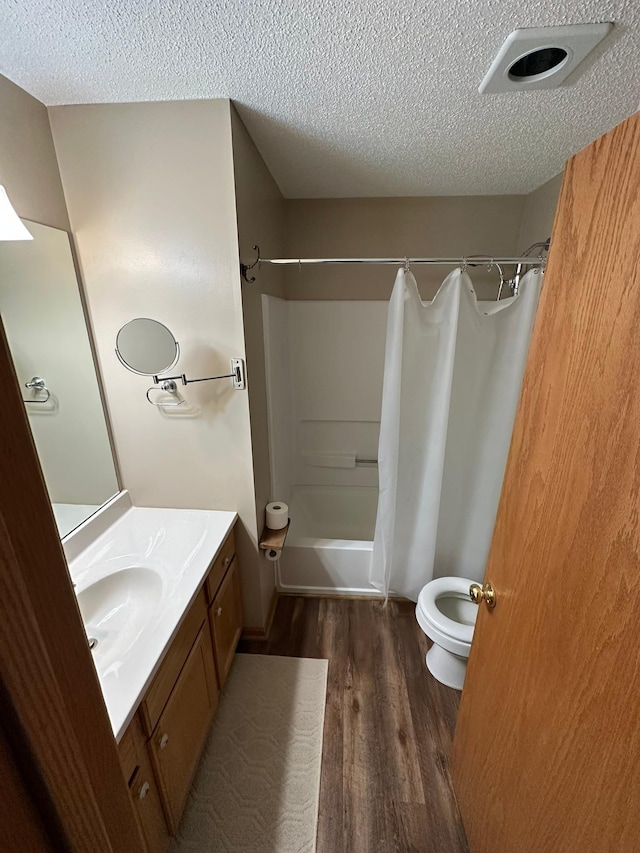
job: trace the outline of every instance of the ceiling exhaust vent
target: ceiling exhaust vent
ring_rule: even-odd
[[[550,89],[560,86],[582,61],[611,30],[613,23],[598,23],[577,25],[519,29],[513,31],[506,39],[479,88],[479,93],[490,94],[528,90]]]

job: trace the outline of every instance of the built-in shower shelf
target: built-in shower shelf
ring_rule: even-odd
[[[259,544],[260,549],[265,550],[281,550],[284,546],[290,524],[290,518],[287,524],[283,529],[274,530],[265,526],[262,533]]]

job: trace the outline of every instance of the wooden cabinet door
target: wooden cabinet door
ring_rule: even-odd
[[[167,821],[173,834],[177,831],[188,793],[218,700],[218,690],[216,682],[210,633],[205,621],[186,661],[149,744],[151,755],[161,788]]]
[[[495,609],[480,606],[454,741],[453,774],[456,793],[472,853],[629,853],[640,850],[640,728],[638,724],[640,600],[640,112],[636,114],[567,162],[553,233],[550,254],[525,375],[486,574],[496,591]]]
[[[242,610],[237,557],[231,565],[210,609],[211,626],[213,635],[216,666],[220,688],[224,686],[242,629]]]
[[[207,621],[207,601],[204,591],[200,591],[196,599],[190,607],[177,633],[171,643],[157,672],[140,705],[140,714],[147,736],[152,735],[184,665],[189,653],[193,646],[203,623]]]

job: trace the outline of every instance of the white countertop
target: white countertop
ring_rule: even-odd
[[[120,740],[158,669],[171,642],[203,582],[211,562],[217,555],[237,516],[236,512],[131,507],[68,564],[88,634],[97,637],[98,644],[92,653],[116,740]]]

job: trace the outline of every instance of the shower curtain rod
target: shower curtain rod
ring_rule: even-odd
[[[407,267],[414,265],[441,265],[466,267],[486,265],[490,268],[494,265],[505,264],[539,266],[544,269],[546,258],[541,255],[533,257],[529,256],[511,257],[489,256],[433,257],[411,258],[407,257],[399,258],[273,258],[269,259],[260,257],[258,245],[252,248],[258,252],[258,257],[249,265],[241,264],[241,272],[244,279],[249,283],[256,279],[247,275],[248,271],[262,264],[301,266],[306,265],[345,264],[400,265]]]
[[[473,266],[479,266],[485,264],[491,265],[496,263],[507,264],[522,264],[539,265],[544,259],[540,257],[508,257],[471,256],[473,257],[443,258],[333,258],[311,259],[299,258],[275,259],[259,259],[258,264],[264,263],[288,265],[307,264],[347,264],[351,263],[370,264],[422,264],[434,264],[446,265],[455,264]]]

